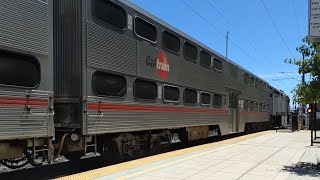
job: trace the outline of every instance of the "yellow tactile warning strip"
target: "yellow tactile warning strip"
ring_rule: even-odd
[[[217,142],[201,145],[189,148],[174,151],[157,155],[152,156],[131,161],[122,163],[93,170],[64,177],[56,179],[59,180],[88,180],[95,179],[121,172],[126,170],[131,169],[148,164],[171,158],[195,151],[197,151],[212,147],[226,144],[230,144],[239,141],[241,141],[269,133],[273,131],[266,131],[238,137]],[[213,149],[213,150],[200,153],[183,158],[153,167],[147,168],[143,170],[130,174],[117,178],[120,179],[124,179],[129,178],[155,170],[161,168],[190,159],[196,157],[204,155],[212,152],[217,149]]]

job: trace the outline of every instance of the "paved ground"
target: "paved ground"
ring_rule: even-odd
[[[216,146],[202,148],[187,153],[146,164],[137,165],[136,167],[118,171],[115,173],[108,173],[109,175],[102,177],[98,179],[112,179],[153,180],[194,179],[198,180],[202,179],[206,180],[215,179],[239,179],[243,180],[258,179],[272,179],[276,180],[289,179],[297,179],[301,180],[312,179],[320,179],[320,170],[312,166],[312,163],[317,163],[317,157],[320,162],[320,146],[310,147],[310,131],[302,131],[293,133],[287,132],[276,132],[264,133],[248,139],[240,139],[233,142],[223,143]]]

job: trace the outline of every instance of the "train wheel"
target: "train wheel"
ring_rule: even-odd
[[[0,163],[1,164],[11,169],[15,169],[23,167],[29,163],[29,161],[27,157],[26,156],[21,158],[16,158],[4,160],[1,160]]]

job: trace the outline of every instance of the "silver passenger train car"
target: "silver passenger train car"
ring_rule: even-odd
[[[279,92],[265,81],[224,57],[208,47],[139,8],[124,0],[31,0],[27,1],[0,1],[0,10],[5,11],[0,20],[0,163],[14,167],[14,162],[26,159],[33,164],[35,157],[41,155],[50,161],[56,155],[62,154],[70,159],[76,159],[91,151],[124,158],[136,158],[151,152],[156,153],[168,146],[176,139],[185,142],[221,135],[247,131],[257,131],[269,128],[270,116],[278,110],[280,104],[284,107],[290,102],[285,98],[275,100],[275,92]]]

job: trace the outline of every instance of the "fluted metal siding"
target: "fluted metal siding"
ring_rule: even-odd
[[[11,105],[0,105],[0,139],[3,140],[18,139],[38,137],[45,137],[52,136],[52,116],[48,116],[48,107],[31,107],[33,114],[40,113],[44,115],[33,115],[27,112],[26,107],[15,107]],[[21,98],[26,98],[27,93],[10,92],[4,91],[0,91],[0,97]],[[49,98],[48,94],[31,94],[31,98],[35,98],[45,100],[49,103]]]
[[[88,21],[87,24],[87,61],[88,65],[93,67],[106,69],[107,70],[128,74],[132,75],[136,75],[137,67],[136,63],[137,59],[137,48],[136,41],[133,39],[124,35]]]
[[[55,95],[58,97],[77,97],[81,96],[82,65],[82,23],[82,5],[80,0],[54,0],[54,85]]]
[[[227,115],[221,114],[217,114],[215,115],[207,113],[169,112],[142,112],[120,111],[102,111],[103,115],[102,117],[95,117],[87,116],[87,134],[101,134],[105,133],[126,132],[155,129],[175,128],[192,126],[211,125],[223,124],[228,123],[229,116],[228,115],[228,109],[223,109],[227,111]],[[173,107],[168,105],[158,104],[148,105],[150,106],[163,107]],[[99,114],[99,112],[95,111],[88,111],[88,114]],[[123,105],[133,104],[137,105],[137,103],[122,102]],[[179,107],[183,108],[183,106],[175,106]],[[116,104],[120,104],[119,102]]]
[[[252,113],[244,112],[246,113],[241,112],[240,115],[240,122],[242,123],[259,122],[264,122],[269,121],[269,114],[265,112],[260,112]]]
[[[44,2],[37,0],[0,0],[0,46],[5,46],[18,49],[41,54],[46,55],[48,54],[48,4]]]

